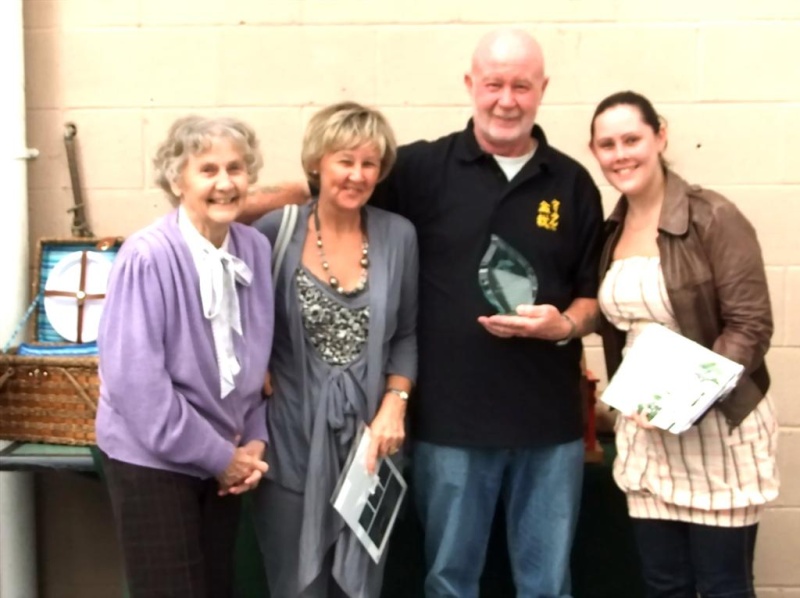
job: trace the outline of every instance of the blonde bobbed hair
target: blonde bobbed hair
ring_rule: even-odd
[[[302,167],[308,179],[313,185],[318,187],[320,183],[318,170],[321,159],[328,153],[358,147],[366,143],[374,143],[381,157],[379,180],[383,180],[389,173],[396,160],[397,146],[393,131],[384,115],[379,111],[348,100],[325,107],[312,116],[306,128],[303,140],[301,156]]]

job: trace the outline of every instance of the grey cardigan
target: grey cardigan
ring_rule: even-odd
[[[341,376],[331,367],[331,380],[336,389],[312,389],[305,375],[309,355],[295,281],[308,228],[310,205],[300,206],[297,222],[275,281],[275,331],[271,364],[273,395],[268,406],[271,445],[268,449],[269,479],[293,491],[304,494],[304,518],[301,536],[302,561],[300,575],[301,584],[313,581],[320,572],[323,559],[333,543],[337,544],[333,575],[350,596],[365,596],[366,572],[369,558],[329,504],[331,493],[340,472],[335,442],[342,442],[341,431],[337,441],[319,410],[311,411],[319,399],[310,393],[341,395],[331,402],[353,404],[358,417],[368,423],[374,418],[385,392],[386,376],[394,373],[415,380],[417,369],[416,327],[418,290],[418,252],[414,227],[400,216],[367,205],[367,230],[369,242],[369,328],[366,349],[366,378],[353,385],[349,376]],[[274,244],[281,223],[282,209],[263,216],[255,225]],[[323,409],[342,411],[341,404]],[[339,415],[328,414],[327,419],[339,419]],[[350,429],[343,440],[350,438]]]

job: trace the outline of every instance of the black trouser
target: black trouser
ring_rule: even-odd
[[[642,574],[646,585],[648,598],[695,598],[698,594],[703,598],[755,598],[752,568],[757,529],[757,525],[741,527],[726,527],[710,526],[674,521],[643,519],[632,519],[642,565]]]
[[[240,496],[219,497],[217,481],[213,478],[205,480],[182,474],[125,463],[103,455],[103,464],[109,490],[117,533],[122,546],[130,598],[226,598],[234,595],[234,552],[240,508]]]

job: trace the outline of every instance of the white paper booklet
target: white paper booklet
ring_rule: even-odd
[[[638,412],[644,414],[654,426],[678,434],[686,430],[714,403],[733,389],[744,371],[743,366],[724,357],[661,325],[651,324],[642,331],[628,350],[620,366],[602,395],[601,400],[624,414]]]
[[[375,475],[368,475],[366,468],[366,455],[370,440],[370,430],[364,427],[359,439],[355,441],[331,499],[332,504],[359,539],[373,560],[378,563],[385,549],[407,489],[407,484],[393,462],[385,458],[378,460]]]

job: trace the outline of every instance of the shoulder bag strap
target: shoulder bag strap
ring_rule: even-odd
[[[286,252],[287,247],[292,234],[295,228],[299,209],[297,204],[288,204],[284,208],[280,226],[273,249],[272,258],[272,271],[273,285],[276,279]]]

